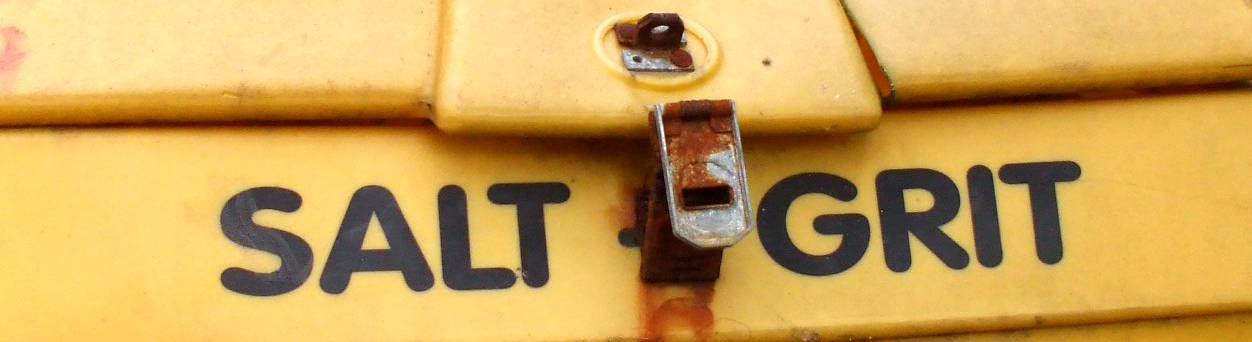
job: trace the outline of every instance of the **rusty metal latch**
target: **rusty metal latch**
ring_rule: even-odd
[[[630,71],[657,72],[689,72],[694,71],[693,58],[691,54],[684,49],[686,44],[684,23],[676,13],[649,13],[643,17],[636,23],[618,23],[613,28],[618,40],[619,45],[623,47],[622,58],[625,68]]]
[[[644,280],[654,282],[707,281],[716,279],[720,273],[722,250],[736,243],[749,233],[751,228],[751,212],[740,136],[733,102],[729,100],[700,100],[655,105],[650,118],[657,161],[649,181],[646,220],[643,227],[641,276]]]

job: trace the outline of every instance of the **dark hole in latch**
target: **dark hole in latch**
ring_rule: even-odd
[[[705,209],[709,208],[730,206],[733,199],[733,191],[731,187],[727,185],[717,185],[708,187],[684,188],[681,192],[681,200],[684,208],[689,209]]]

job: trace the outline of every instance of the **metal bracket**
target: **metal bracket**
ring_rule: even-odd
[[[625,67],[628,71],[656,72],[688,72],[695,71],[691,54],[684,50],[686,43],[684,23],[678,15],[673,13],[648,13],[636,23],[617,23],[614,28],[619,44],[623,47],[622,60]]]
[[[645,281],[709,281],[719,277],[722,249],[742,240],[751,230],[751,214],[741,142],[733,102],[729,100],[700,100],[656,105],[649,121],[653,129],[653,149],[657,155],[657,164],[650,177],[646,221],[643,227],[641,275]]]

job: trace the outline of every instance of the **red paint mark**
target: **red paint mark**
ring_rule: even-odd
[[[652,284],[641,284],[641,302],[642,324],[641,339],[648,341],[660,341],[677,334],[688,333],[693,340],[704,341],[709,339],[714,324],[714,315],[709,306],[714,294],[713,283]]]
[[[11,88],[16,78],[17,71],[26,55],[23,46],[23,42],[26,37],[25,33],[15,27],[10,26],[0,27],[0,38],[3,39],[4,45],[0,52],[0,91],[5,91]]]

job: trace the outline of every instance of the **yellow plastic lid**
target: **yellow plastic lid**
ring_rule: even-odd
[[[0,3],[0,125],[78,124],[85,123],[207,121],[240,121],[408,118],[429,116],[436,66],[440,0],[375,0],[366,5],[356,1],[207,1],[109,0],[85,2],[13,0]]]
[[[844,5],[890,81],[890,99],[896,102],[920,102],[1027,95],[1069,93],[1100,89],[1143,88],[1252,79],[1252,3],[1245,0],[1179,1],[1146,2],[1129,0],[1095,1],[913,1],[843,0]]]

